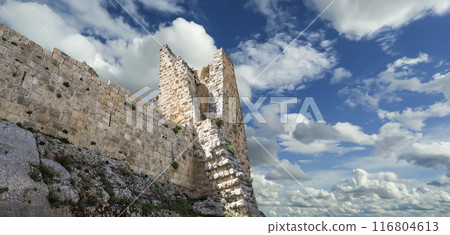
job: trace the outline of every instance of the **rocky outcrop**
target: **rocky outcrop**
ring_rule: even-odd
[[[54,214],[50,208],[50,205],[46,197],[49,193],[48,186],[41,181],[35,181],[29,176],[35,173],[39,166],[40,162],[35,139],[32,133],[24,130],[13,124],[2,121],[0,123],[0,216],[49,216]]]
[[[0,121],[0,216],[204,216],[223,216],[223,209],[219,198],[214,197],[190,198],[173,184],[152,179],[148,176],[133,173],[127,162],[113,159],[98,154],[90,150],[62,142],[57,139],[38,133],[32,133],[6,121]]]

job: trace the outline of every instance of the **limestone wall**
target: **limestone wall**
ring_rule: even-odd
[[[180,123],[192,123],[195,108],[194,107],[193,97],[195,97],[195,91],[194,72],[181,58],[174,55],[167,45],[160,48],[160,72],[159,76],[160,80],[159,91],[159,106],[161,109],[163,114],[171,120]]]
[[[200,190],[196,182],[195,172],[198,172],[191,143],[193,139],[193,129],[191,124],[183,125],[176,135],[173,130],[178,124],[165,118],[159,110],[150,104],[141,104],[135,100],[130,100],[131,93],[113,82],[106,83],[101,81],[95,71],[85,63],[79,62],[57,49],[50,52],[0,23],[0,118],[16,123],[21,123],[24,127],[63,139],[66,139],[77,146],[95,150],[103,155],[118,159],[124,159],[128,161],[135,172],[146,174],[152,177],[156,177],[164,171],[161,179],[171,180],[175,184],[185,188],[187,192],[196,195],[195,191]],[[178,170],[168,166],[178,157]],[[146,111],[152,115],[144,115]]]
[[[253,179],[245,173],[245,169],[235,151],[230,151],[227,147],[228,143],[223,141],[226,139],[224,129],[220,127],[211,119],[207,119],[197,124],[196,129],[198,134],[198,138],[201,148],[195,151],[201,151],[203,156],[202,161],[206,170],[206,174],[210,180],[211,188],[213,194],[221,195],[223,204],[226,210],[231,212],[236,211],[242,214],[251,215],[258,215],[259,213],[252,187]]]
[[[207,86],[211,96],[214,101],[216,115],[211,118],[219,118],[223,120],[224,139],[234,146],[235,151],[244,169],[244,173],[248,176],[250,176],[250,168],[249,164],[246,140],[245,127],[243,123],[240,100],[234,71],[234,66],[232,60],[222,48],[215,53],[214,58],[208,66],[203,69],[199,79]]]
[[[0,23],[0,118],[16,123],[20,123],[23,127],[62,139],[82,148],[87,148],[109,157],[128,161],[135,172],[145,174],[160,180],[167,180],[184,189],[187,194],[193,197],[212,195],[220,195],[225,209],[232,210],[239,215],[259,215],[253,190],[247,150],[245,132],[240,105],[233,64],[228,55],[220,48],[209,65],[203,69],[199,77],[198,72],[189,67],[179,56],[175,56],[167,46],[160,47],[160,85],[158,98],[151,102],[145,102],[134,96],[127,90],[112,82],[104,83],[91,67],[70,57],[58,49],[54,49],[50,52]],[[203,104],[205,100],[210,101],[207,105]]]

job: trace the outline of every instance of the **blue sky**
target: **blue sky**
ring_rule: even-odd
[[[328,216],[327,210],[334,216],[449,216],[450,202],[450,57],[450,0],[372,1],[336,0],[297,40],[293,41],[331,2],[330,0],[249,0],[245,1],[119,0],[122,5],[160,42],[169,46],[197,69],[209,63],[215,50],[222,47],[229,53],[235,64],[240,95],[247,97],[254,103],[261,97],[294,97],[301,102],[288,104],[287,123],[281,123],[280,105],[271,103],[269,98],[258,109],[268,123],[261,123],[253,118],[246,125],[247,138],[256,195],[261,210],[268,216]],[[103,80],[112,80],[133,91],[147,85],[154,88],[158,86],[158,43],[127,14],[115,0],[10,1],[0,0],[0,21],[22,33],[48,49],[57,47],[79,60],[87,62],[98,72]],[[306,97],[313,97],[326,123],[320,123],[313,119],[298,118],[302,103]],[[285,48],[286,50],[275,62],[271,63]],[[244,115],[248,114],[248,107],[243,105]],[[267,70],[257,77],[270,64]]]

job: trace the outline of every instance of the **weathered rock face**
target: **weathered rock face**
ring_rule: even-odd
[[[181,189],[168,182],[153,181],[149,176],[134,174],[127,162],[113,159],[96,154],[92,151],[69,144],[65,144],[56,139],[37,133],[32,133],[6,121],[0,121],[0,216],[200,216],[204,215],[215,216],[223,216],[223,208],[219,198],[213,197],[205,197],[198,199],[190,198],[182,193]]]
[[[33,134],[7,122],[1,121],[0,124],[0,216],[48,216],[53,215],[46,197],[49,191],[46,185],[42,182],[36,182],[30,176],[39,166],[39,155],[36,147],[36,143]]]
[[[211,197],[207,199],[207,200],[195,202],[193,206],[193,209],[199,212],[204,215],[214,216],[219,215],[223,215],[223,209],[221,205],[220,200],[219,198],[211,198]]]

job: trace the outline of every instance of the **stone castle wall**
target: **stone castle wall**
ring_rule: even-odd
[[[168,167],[161,178],[167,179],[191,192],[195,192],[198,188],[195,179],[196,166],[195,159],[188,156],[193,156],[193,150],[189,146],[193,139],[193,132],[192,125],[183,126],[176,135],[173,130],[178,124],[165,118],[158,109],[154,106],[152,132],[147,129],[149,115],[139,115],[140,110],[144,112],[149,109],[130,101],[128,97],[132,97],[132,93],[112,82],[106,83],[100,80],[94,70],[87,65],[71,58],[58,49],[54,49],[50,52],[5,26],[0,24],[0,103],[0,118],[16,123],[21,123],[24,127],[63,139],[67,139],[75,145],[95,150],[103,155],[122,160],[127,160],[136,172],[143,173],[156,178],[181,153],[177,161],[179,168]]]
[[[162,110],[162,114],[170,119],[180,123],[185,123],[192,122],[193,118],[194,103],[192,97],[196,97],[195,90],[194,72],[180,56],[176,57],[167,46],[163,46],[160,50],[160,70],[159,75],[160,81],[159,90],[164,92],[159,92],[159,106]]]
[[[229,57],[223,50],[219,50],[208,67],[209,73],[198,78],[198,72],[190,68],[181,58],[174,55],[167,46],[162,47],[160,53],[160,84],[158,102],[144,102],[113,82],[103,83],[91,67],[70,57],[58,49],[54,49],[50,52],[0,23],[0,118],[16,123],[20,123],[23,127],[62,139],[66,139],[76,146],[91,149],[105,156],[127,161],[136,173],[146,174],[153,178],[170,181],[184,189],[185,193],[193,197],[220,195],[225,209],[232,210],[244,215],[259,215],[251,184],[244,128],[239,100],[230,102],[227,96],[238,97],[233,65]],[[225,115],[234,109],[237,114],[231,118]],[[219,127],[215,121],[217,117],[225,121]],[[212,101],[207,107],[201,103],[206,100]],[[209,117],[206,112],[213,112]],[[233,145],[233,152],[229,147]]]

